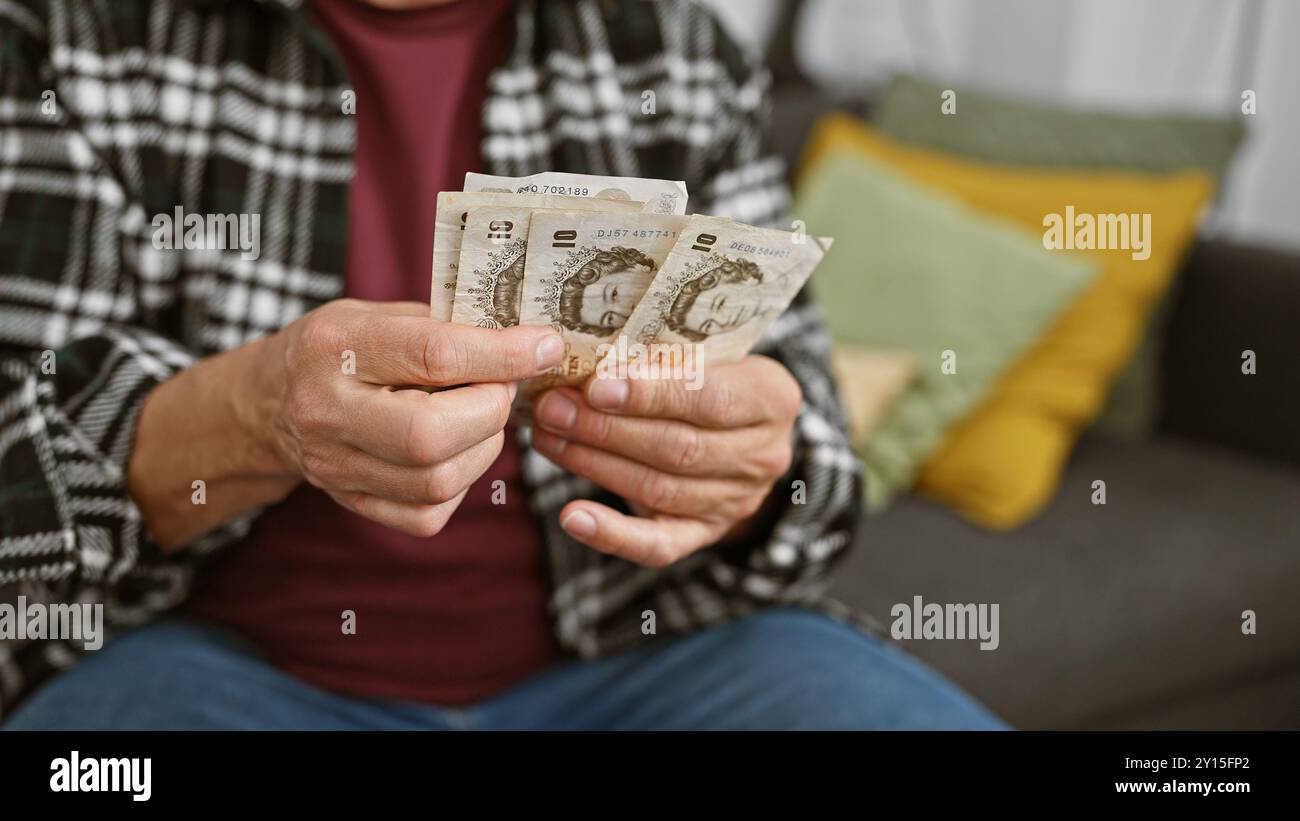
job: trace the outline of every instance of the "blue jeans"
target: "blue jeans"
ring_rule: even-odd
[[[207,624],[169,619],[125,634],[37,690],[3,725],[3,729],[955,729],[1001,729],[1001,722],[955,687],[895,647],[810,611],[783,609],[762,612],[687,636],[648,641],[644,646],[598,660],[563,662],[477,705],[456,709],[415,702],[356,698],[326,691],[287,675],[264,660],[242,640]]]

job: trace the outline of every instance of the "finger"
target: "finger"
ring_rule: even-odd
[[[382,460],[403,465],[434,465],[499,433],[507,423],[515,386],[498,383],[482,383],[463,386],[430,394],[415,390],[401,391],[379,390],[367,386],[349,406],[347,423],[340,434],[343,441]]]
[[[633,503],[640,504],[653,511],[689,516],[735,518],[743,518],[758,507],[764,494],[755,486],[733,480],[676,476],[614,454],[578,443],[568,442],[546,431],[533,430],[533,445],[543,455],[556,464],[595,483]]]
[[[340,492],[330,494],[340,505],[357,514],[376,522],[416,537],[427,538],[438,535],[464,499],[465,492],[443,504],[430,506],[399,502],[365,494]]]
[[[601,552],[618,556],[646,567],[664,567],[718,540],[723,532],[719,525],[694,519],[663,515],[645,518],[626,515],[601,504],[588,501],[576,501],[568,504],[560,513],[561,527],[573,538]]]
[[[698,382],[679,379],[620,379],[607,377],[598,372],[589,379],[584,393],[590,405],[596,409],[621,415],[677,419],[705,427],[720,428],[745,426],[776,418],[794,417],[802,398],[797,383],[784,367],[767,357],[751,356],[738,363],[710,368]]]
[[[499,457],[504,441],[504,432],[499,432],[493,437],[478,443],[446,460],[432,466],[412,466],[391,464],[354,448],[342,448],[324,464],[313,460],[303,466],[310,471],[309,482],[338,491],[360,493],[420,505],[435,505],[443,503],[459,495],[482,476]]]
[[[487,329],[442,322],[425,317],[369,311],[354,316],[343,335],[343,344],[354,353],[355,375],[363,381],[383,385],[419,385],[441,387],[477,382],[506,382],[517,381],[543,373],[561,361],[564,349],[563,342],[552,329],[541,326],[517,326],[502,330]]]
[[[676,475],[747,479],[757,480],[782,473],[789,460],[790,443],[788,436],[777,438],[767,426],[754,426],[732,429],[709,429],[674,420],[614,415],[594,410],[576,390],[563,388],[550,391],[537,400],[534,418],[539,426],[571,442],[577,442],[610,452]]]

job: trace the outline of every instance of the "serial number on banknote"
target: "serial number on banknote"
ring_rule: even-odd
[[[675,238],[679,232],[661,229],[622,228],[624,229],[598,229],[593,232],[596,238],[603,239],[638,238],[645,239]]]
[[[564,185],[542,184],[533,183],[519,188],[517,193],[529,193],[552,194],[585,197],[593,196],[590,188]]]
[[[780,249],[754,245],[749,243],[737,242],[734,241],[727,246],[729,250],[737,251],[757,256],[773,258],[783,258],[791,256],[791,249]]]

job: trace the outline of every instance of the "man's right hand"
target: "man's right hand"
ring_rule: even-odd
[[[516,381],[545,372],[563,358],[563,342],[549,327],[516,327],[502,331],[455,325],[430,319],[426,304],[338,300],[310,312],[272,336],[202,361],[154,389],[142,409],[128,472],[128,486],[154,538],[166,548],[181,545],[249,509],[279,500],[303,479],[329,493],[341,505],[372,520],[421,537],[439,532],[472,485],[500,453]],[[206,503],[200,507],[189,503],[193,479],[206,481]]]
[[[450,324],[429,319],[427,306],[419,303],[378,303],[340,299],[309,313],[282,330],[272,351],[279,364],[279,392],[260,400],[278,459],[353,512],[413,535],[432,536],[441,529],[473,483],[489,468],[499,454],[518,380],[541,374],[560,362],[565,347],[557,334],[545,327],[516,327],[503,331]],[[446,388],[432,393],[421,388]]]

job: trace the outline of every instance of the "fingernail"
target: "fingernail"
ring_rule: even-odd
[[[536,349],[536,366],[539,371],[547,370],[560,363],[564,353],[564,343],[558,335],[552,334],[544,338],[538,345]]]
[[[615,409],[620,407],[626,402],[629,391],[629,387],[625,379],[597,379],[589,389],[588,398],[590,404],[596,407],[608,409]]]
[[[572,427],[576,419],[577,407],[567,396],[557,391],[552,391],[543,398],[537,410],[537,419],[543,425],[554,429],[567,430]]]
[[[577,510],[568,515],[561,523],[562,528],[571,535],[578,538],[589,538],[595,534],[597,525],[593,516],[584,510]]]
[[[564,450],[568,442],[562,438],[538,429],[534,429],[532,443],[535,448],[545,454],[550,454],[558,457]]]
[[[506,384],[509,396],[511,401],[513,402],[517,394],[518,388],[518,382],[508,382]]]

